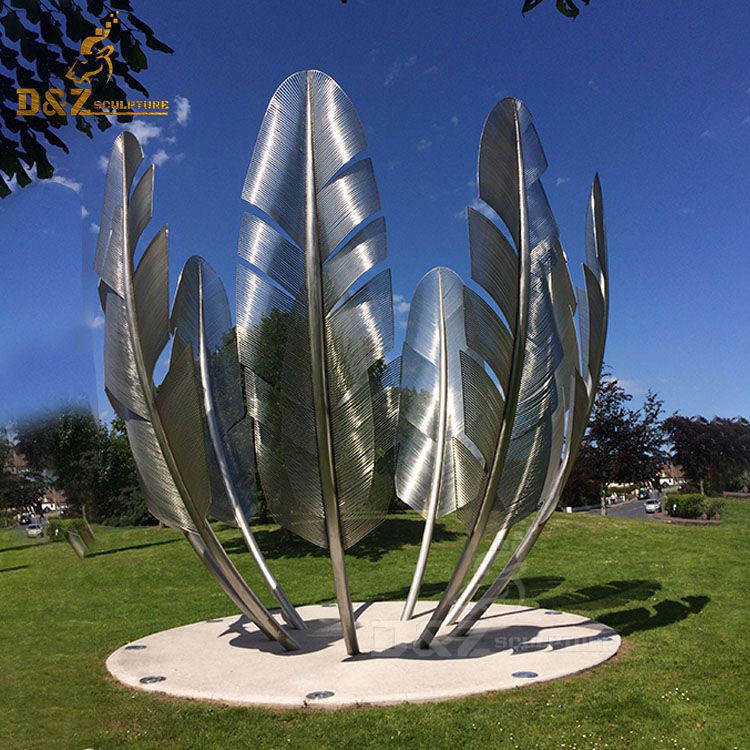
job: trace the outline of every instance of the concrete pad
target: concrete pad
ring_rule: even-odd
[[[107,668],[116,679],[132,688],[179,697],[234,704],[291,708],[305,706],[320,708],[435,701],[512,688],[567,676],[590,668],[614,656],[622,641],[613,629],[578,615],[514,605],[493,605],[467,638],[450,638],[448,627],[441,630],[428,651],[413,646],[436,602],[418,602],[414,619],[402,623],[399,618],[404,602],[379,602],[354,605],[361,654],[350,658],[345,652],[336,605],[303,606],[298,610],[310,629],[306,631],[291,631],[302,647],[300,651],[286,653],[242,617],[230,616],[179,627],[142,638],[115,651],[107,661]]]

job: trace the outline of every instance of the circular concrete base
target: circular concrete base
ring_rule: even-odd
[[[179,627],[142,638],[115,651],[107,661],[107,668],[118,681],[138,689],[180,697],[236,704],[293,708],[303,706],[334,708],[356,705],[435,701],[521,686],[570,675],[592,667],[614,656],[622,639],[607,626],[573,614],[511,605],[494,604],[466,638],[450,638],[448,626],[441,631],[428,651],[413,646],[436,602],[418,602],[415,617],[405,623],[399,620],[404,602],[382,602],[354,605],[361,654],[351,658],[345,653],[336,605],[309,606],[298,608],[309,630],[291,632],[301,645],[300,651],[286,652],[276,643],[270,641],[242,617],[232,616]]]

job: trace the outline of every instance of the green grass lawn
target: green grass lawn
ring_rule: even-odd
[[[124,643],[159,630],[234,611],[179,533],[156,529],[98,529],[97,553],[80,562],[67,544],[32,544],[17,532],[0,531],[0,749],[65,748],[328,748],[380,747],[481,748],[704,748],[715,750],[750,748],[748,560],[750,501],[729,501],[720,527],[688,527],[587,515],[555,514],[510,593],[528,604],[580,613],[613,625],[625,638],[619,656],[588,673],[558,681],[442,704],[328,712],[308,711],[276,712],[162,699],[123,688],[109,678],[104,665],[107,655]],[[353,599],[405,598],[421,534],[421,524],[410,515],[394,516],[347,555]],[[298,605],[332,600],[333,589],[327,555],[302,543],[286,549],[275,527],[259,527],[258,538],[291,599]],[[427,570],[425,594],[436,599],[447,580],[464,538],[460,526],[451,521],[440,529]],[[268,605],[272,604],[236,531],[227,528],[219,533],[236,563]]]

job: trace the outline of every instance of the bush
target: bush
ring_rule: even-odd
[[[699,518],[714,519],[720,518],[725,505],[724,501],[719,498],[708,498],[698,493],[684,494],[669,497],[666,501],[666,508],[669,515],[674,517],[695,519]]]
[[[699,518],[703,515],[706,498],[702,495],[698,493],[679,495],[668,499],[667,506],[667,511],[670,516],[681,518],[695,519]]]
[[[723,500],[719,498],[711,498],[706,500],[705,505],[705,509],[704,511],[708,519],[713,519],[721,517],[725,504]]]
[[[81,535],[88,534],[88,527],[83,518],[75,518],[71,519],[53,519],[48,522],[45,533],[52,542],[65,541],[68,532],[73,531]]]

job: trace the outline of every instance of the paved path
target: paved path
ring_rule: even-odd
[[[611,506],[608,506],[608,515],[644,520],[645,519],[656,520],[656,514],[652,513],[645,513],[644,500],[631,500],[624,503]]]

